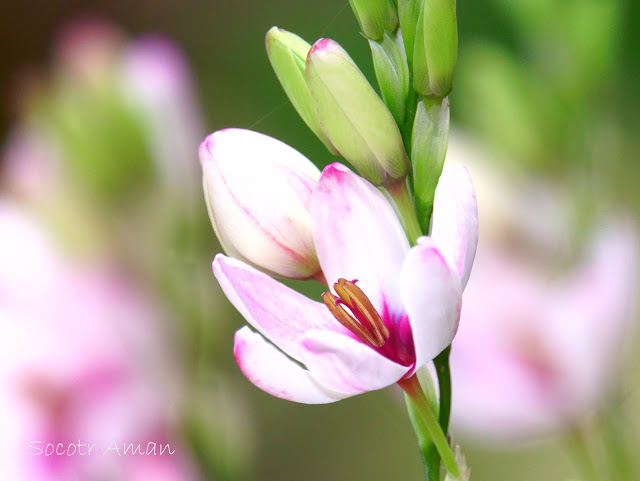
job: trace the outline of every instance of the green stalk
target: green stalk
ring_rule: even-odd
[[[627,446],[632,445],[627,438],[627,433],[624,428],[624,418],[621,413],[622,407],[617,399],[612,405],[602,410],[600,421],[603,442],[606,448],[610,473],[612,479],[623,481],[633,481],[637,479],[633,464]]]
[[[412,400],[410,396],[405,393],[405,401],[411,422],[416,435],[424,466],[425,472],[425,481],[440,481],[440,457],[434,444],[431,439],[416,403]]]
[[[449,361],[451,346],[449,346],[444,350],[434,359],[434,363],[438,377],[438,382],[440,397],[439,421],[442,431],[446,434],[448,430],[451,411],[452,394],[452,390],[450,370]]]
[[[440,481],[440,457],[435,446],[428,434],[424,423],[416,405],[405,392],[405,401],[410,418],[413,427],[418,441],[418,445],[422,456],[425,470],[425,477],[426,481]],[[430,372],[425,365],[416,371],[416,375],[433,411],[438,413],[438,399]]]
[[[385,186],[383,191],[393,207],[398,217],[411,245],[415,245],[418,238],[422,236],[422,232],[416,216],[413,200],[409,192],[406,177],[391,184]]]
[[[398,384],[411,399],[420,415],[422,417],[424,432],[419,434],[422,436],[428,435],[432,441],[446,469],[455,477],[460,477],[460,471],[448,441],[439,424],[438,419],[424,393],[415,373],[412,377],[399,381]]]
[[[413,126],[419,98],[411,85],[405,104],[405,121],[403,125],[399,126],[405,149],[408,155],[411,156]],[[410,74],[410,78],[412,79],[412,74]]]
[[[568,432],[567,441],[567,446],[570,452],[573,456],[578,469],[581,471],[581,475],[584,476],[585,481],[600,481],[600,477],[593,461],[587,445],[583,430],[578,425]]]

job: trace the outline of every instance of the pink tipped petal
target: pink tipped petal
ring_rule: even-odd
[[[358,285],[370,299],[377,309],[382,309],[382,292],[394,302],[400,298],[394,299],[396,281],[402,261],[409,248],[408,242],[401,226],[391,206],[381,193],[372,185],[340,164],[334,163],[325,168],[311,198],[310,205],[313,239],[320,264],[326,278],[330,285],[342,277],[348,280],[359,279]]]
[[[325,329],[334,329],[340,332],[346,331],[331,315],[324,304],[313,301],[241,261],[218,254],[213,261],[213,271],[228,299],[252,326],[286,353],[297,360],[301,360],[301,352],[300,341],[307,330],[316,328]]]
[[[461,280],[462,288],[466,286],[471,270],[475,255],[478,238],[478,218],[476,196],[471,178],[466,167],[459,165],[445,169],[440,177],[435,194],[431,236],[437,243],[441,250],[456,269]]]
[[[368,346],[348,336],[333,332],[318,330],[312,330],[307,333],[302,343],[304,348],[303,355],[303,361],[314,378],[325,387],[333,391],[344,393],[345,397],[383,388],[395,383],[399,380],[408,372],[409,368],[396,363],[379,354]]]
[[[403,265],[400,281],[401,294],[408,314],[413,336],[416,356],[416,367],[420,367],[432,359],[452,342],[458,327],[462,302],[461,284],[457,274],[435,244],[434,240],[423,236],[408,254]]]
[[[301,403],[312,404],[332,403],[345,397],[325,389],[314,380],[308,371],[290,359],[262,337],[245,326],[236,332],[234,343],[234,355],[238,365],[245,376],[255,385],[264,391],[274,396],[287,400]]]

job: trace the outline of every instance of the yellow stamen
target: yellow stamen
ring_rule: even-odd
[[[348,292],[345,287],[347,281],[341,277],[336,284],[334,282],[334,289],[338,295],[341,300],[350,307],[351,307],[350,297]]]
[[[339,298],[328,292],[322,294],[323,301],[333,315],[341,324],[352,332],[361,340],[366,343],[379,347],[382,345],[366,330],[338,303]]]
[[[388,339],[390,334],[387,328],[376,310],[368,298],[360,288],[354,283],[346,281],[345,284],[345,289],[350,295],[351,301],[357,305],[359,311],[365,315],[369,321],[376,329],[376,331],[381,333],[384,339]]]
[[[344,326],[356,335],[362,341],[374,347],[382,347],[390,335],[388,330],[378,313],[362,290],[355,285],[355,281],[348,281],[341,278],[334,285],[334,290],[339,296],[335,296],[329,292],[322,293],[322,297],[325,304],[334,317]],[[353,314],[351,314],[339,304],[345,304]]]

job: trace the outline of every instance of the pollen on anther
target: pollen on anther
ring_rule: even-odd
[[[388,329],[368,298],[360,288],[355,285],[356,280],[350,281],[340,278],[334,285],[334,290],[338,295],[336,296],[329,292],[322,293],[323,301],[336,320],[356,335],[362,341],[376,348],[382,347],[390,335]]]

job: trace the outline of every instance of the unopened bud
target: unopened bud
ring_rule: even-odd
[[[371,49],[376,78],[378,82],[383,100],[391,112],[398,125],[404,124],[405,116],[405,103],[409,90],[409,73],[406,56],[404,51],[398,43],[386,32],[381,43],[374,40],[369,40]]]
[[[381,41],[385,31],[390,32],[394,32],[398,25],[398,19],[395,6],[392,0],[349,0],[353,11],[363,31],[364,35],[370,39]]]
[[[311,46],[300,37],[290,32],[273,27],[267,33],[265,41],[267,54],[275,73],[291,103],[305,123],[324,144],[332,154],[337,155],[338,153],[329,140],[320,123],[306,82],[305,69],[306,58]]]
[[[440,101],[432,102],[428,100],[421,101],[418,105],[414,122],[412,136],[412,157],[414,181],[414,191],[419,223],[424,232],[428,232],[436,187],[442,170],[447,151],[450,113],[448,97]]]
[[[344,49],[331,39],[320,39],[312,47],[307,58],[307,80],[316,109],[321,122],[332,143],[344,158],[348,160],[362,176],[375,185],[381,185],[406,176],[409,164],[400,132],[390,112]]]
[[[424,97],[444,98],[451,92],[453,75],[457,59],[457,33],[456,0],[424,0],[417,26],[413,56],[414,86],[417,93]]]
[[[206,202],[211,222],[221,244],[227,254],[283,277],[300,279],[312,277],[320,270],[312,238],[308,205],[312,191],[321,173],[312,163],[296,150],[277,140],[262,134],[242,129],[226,129],[210,134],[200,146],[200,159],[203,171],[203,184]]]
[[[398,16],[407,58],[410,64],[413,62],[413,56],[416,31],[417,25],[421,10],[421,7],[424,0],[398,0]]]

